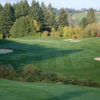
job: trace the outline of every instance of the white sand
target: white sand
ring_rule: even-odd
[[[0,54],[5,54],[13,52],[13,50],[7,49],[0,49]]]
[[[94,58],[94,60],[100,61],[100,57],[96,57],[98,58]]]

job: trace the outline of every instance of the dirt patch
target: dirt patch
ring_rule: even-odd
[[[0,54],[5,54],[13,52],[13,50],[9,49],[0,49]]]
[[[93,60],[100,61],[100,57],[96,57],[98,58],[93,58],[95,59]]]

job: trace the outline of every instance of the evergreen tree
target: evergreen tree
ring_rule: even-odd
[[[0,5],[0,13],[3,8],[1,4]]]
[[[88,24],[87,18],[85,17],[84,17],[81,22],[81,24],[80,22],[81,27],[85,28]]]
[[[41,6],[43,14],[43,29],[44,31],[48,30],[49,32],[50,28],[49,30],[49,25],[48,21],[49,15],[48,10],[45,5],[43,1],[41,5]]]
[[[49,28],[52,29],[52,27],[57,28],[56,23],[56,15],[55,11],[52,6],[53,5],[49,4],[48,9],[49,16],[48,19]]]
[[[96,22],[95,13],[93,9],[91,9],[93,8],[89,9],[87,16],[88,24],[92,24],[92,23]]]
[[[12,26],[15,19],[14,18],[14,14],[13,9],[11,5],[12,4],[7,3],[6,4],[2,10],[1,12],[0,23],[0,33],[4,34],[3,35],[4,40],[6,36],[7,37],[11,34],[9,32]]]
[[[24,0],[20,2],[20,4],[21,16],[27,16],[28,14],[29,6],[27,0]]]
[[[3,8],[1,4],[0,5],[0,20],[1,18],[1,13]],[[1,26],[0,28],[0,35],[1,33]]]
[[[39,14],[40,16],[39,11],[39,7],[38,3],[34,0],[32,2],[32,4],[30,12],[31,18],[32,16],[35,20],[39,21],[39,16],[40,18]]]
[[[65,27],[63,26],[68,26],[68,16],[65,9],[62,8],[60,11],[59,16],[59,25]]]
[[[13,5],[14,9],[14,15],[16,19],[20,18],[21,16],[20,5],[21,4],[17,2],[17,3]]]
[[[40,19],[36,20],[39,26],[41,31],[42,31],[44,26],[43,21],[44,23],[44,17],[42,9],[38,2],[37,1],[37,5],[39,14],[39,18]]]
[[[27,16],[29,12],[29,5],[27,1],[28,0],[22,0],[18,3],[13,5],[15,10],[14,13],[15,11],[15,15],[16,19],[22,17],[23,16]]]
[[[39,4],[39,3],[34,0],[32,2],[32,6],[30,8],[30,15],[33,19],[34,17],[34,21],[35,19],[38,23],[41,29],[43,21],[43,13],[41,8]]]

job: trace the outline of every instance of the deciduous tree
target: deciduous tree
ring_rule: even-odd
[[[81,22],[81,24],[80,22],[81,27],[85,28],[88,24],[87,18],[85,17],[84,17]]]
[[[93,8],[89,9],[87,16],[87,18],[88,24],[92,24],[92,23],[96,22],[95,13]]]

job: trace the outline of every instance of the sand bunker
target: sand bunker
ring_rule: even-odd
[[[0,54],[5,54],[13,52],[13,50],[7,49],[0,49]]]
[[[80,42],[80,40],[73,40],[70,42]]]
[[[64,39],[64,41],[76,42],[80,42],[80,40],[68,39]]]
[[[98,58],[94,58],[94,60],[100,61],[100,57],[96,57]]]
[[[74,39],[64,39],[64,41],[72,41]]]

